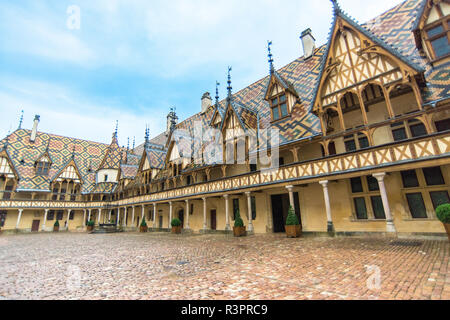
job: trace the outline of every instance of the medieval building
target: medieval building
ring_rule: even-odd
[[[209,93],[203,95],[198,113],[180,123],[173,109],[167,117],[167,130],[152,139],[146,129],[145,144],[131,148],[119,147],[116,130],[109,145],[40,132],[38,126],[40,119],[36,117],[32,130],[19,128],[0,141],[0,226],[3,231],[49,231],[58,219],[62,229],[83,230],[88,219],[99,223],[112,221],[133,231],[144,217],[152,230],[168,229],[172,218],[179,217],[185,230],[209,232],[230,230],[238,208],[248,231],[257,233],[282,232],[289,205],[293,206],[305,232],[412,234],[439,234],[445,231],[435,215],[435,207],[449,201],[450,177],[450,0],[406,0],[394,8],[363,24],[356,21],[341,9],[337,1],[332,1],[334,16],[327,43],[317,47],[310,29],[301,33],[304,55],[280,69],[276,69],[269,42],[269,74],[234,94],[231,85],[231,68],[228,75],[228,94],[226,99],[213,101]],[[195,130],[203,132],[200,139]],[[205,132],[215,132],[205,138]],[[275,131],[278,139],[272,140]]]

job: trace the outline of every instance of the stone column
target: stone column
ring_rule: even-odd
[[[92,220],[91,219],[91,210],[93,209],[88,209],[88,221]]]
[[[252,221],[251,198],[251,192],[245,192],[245,193],[247,197],[248,216],[248,231],[253,233],[254,229]]]
[[[117,208],[117,213],[116,226],[120,226],[120,207]]]
[[[83,209],[84,214],[83,219],[83,227],[86,227],[86,209]]]
[[[328,180],[323,180],[325,181],[319,181],[323,188],[324,198],[326,211],[327,217],[327,230],[328,232],[332,232],[334,231],[334,227],[332,219],[330,202],[328,190]]]
[[[66,228],[67,226],[67,232],[69,229],[70,213],[71,211],[69,208],[67,211],[67,224]]]
[[[190,228],[189,222],[190,210],[189,200],[185,200],[186,204],[186,211],[185,209],[186,215],[186,224],[185,229],[189,230]]]
[[[377,173],[372,175],[377,179],[379,185],[380,193],[386,217],[386,231],[389,232],[396,232],[396,230],[395,226],[393,222],[393,218],[391,212],[389,204],[385,185],[384,180],[386,173]]]
[[[123,226],[126,227],[127,225],[127,223],[128,209],[126,206],[124,209],[124,213]]]
[[[144,218],[145,210],[145,205],[142,205],[141,208],[141,223]]]
[[[229,209],[229,195],[227,194],[223,196],[225,200],[225,205],[226,223],[225,230],[231,230],[230,222]]]
[[[169,230],[171,228],[171,224],[173,213],[173,206],[172,202],[169,202],[169,221],[168,226]]]
[[[132,219],[131,223],[132,227],[134,227],[135,213],[135,206],[133,206],[132,209]]]
[[[108,220],[108,224],[111,220],[111,208],[109,211]]]
[[[98,209],[98,213],[97,224],[100,224],[101,219],[102,209]]]
[[[207,221],[207,198],[205,197],[202,198],[203,202],[203,230],[208,230]]]
[[[288,189],[289,195],[289,199],[290,205],[295,211],[295,205],[293,189],[294,188],[291,184],[290,186],[286,186],[287,191]]]
[[[19,209],[18,212],[18,216],[16,224],[16,229],[19,229],[20,222],[23,211],[23,209]]]
[[[156,228],[157,224],[156,221],[157,205],[156,203],[153,203],[153,228]]]
[[[47,219],[47,217],[49,209],[45,209],[44,218],[43,224],[42,227],[42,231],[45,231],[45,227]]]

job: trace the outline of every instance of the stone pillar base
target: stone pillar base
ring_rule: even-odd
[[[387,220],[386,223],[386,231],[392,233],[396,233],[396,229],[394,224],[392,220]]]
[[[334,232],[335,230],[334,231],[334,226],[332,221],[328,221],[327,228],[327,232]]]

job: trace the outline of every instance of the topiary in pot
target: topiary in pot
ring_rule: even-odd
[[[95,223],[93,220],[91,220],[87,222],[87,231],[92,231],[94,229]]]
[[[59,225],[60,227],[59,222],[57,219],[55,223],[54,222],[53,230],[54,232],[58,232],[59,230]]]
[[[246,228],[242,219],[240,216],[240,214],[239,209],[236,209],[235,216],[235,220],[233,229],[233,233],[235,237],[239,237],[247,235],[246,234]]]
[[[172,229],[172,233],[176,234],[180,234],[182,230],[182,223],[180,219],[176,218],[173,218],[171,222]]]
[[[444,225],[444,226],[450,243],[450,205],[448,202],[447,204],[443,204],[437,207],[436,212],[437,217]]]
[[[144,216],[141,222],[139,231],[142,232],[146,232],[148,231],[148,227],[146,221],[145,222],[145,218]]]
[[[286,220],[285,230],[286,230],[287,237],[292,238],[296,238],[300,236],[301,234],[301,226],[298,219],[292,206],[289,206],[288,214]]]

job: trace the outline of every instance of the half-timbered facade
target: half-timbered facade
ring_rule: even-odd
[[[173,217],[181,218],[185,230],[209,232],[230,230],[238,208],[249,231],[258,233],[283,231],[289,205],[293,205],[305,232],[409,234],[442,234],[444,230],[434,213],[436,206],[450,201],[450,33],[449,29],[450,5],[448,0],[406,0],[394,8],[363,24],[358,23],[341,10],[337,1],[333,1],[333,19],[327,43],[316,48],[309,29],[303,33],[305,54],[281,69],[275,69],[269,43],[269,75],[236,93],[232,93],[230,69],[228,76],[228,97],[212,102],[209,93],[203,95],[200,112],[179,123],[174,109],[168,114],[166,131],[151,139],[146,128],[145,143],[133,149],[119,147],[116,131],[109,145],[37,132],[36,120],[32,131],[19,128],[0,142],[0,225],[3,230],[49,231],[54,220],[62,220],[69,230],[83,229],[88,219],[98,223],[111,221],[132,230],[145,218],[152,230],[168,229]]]

